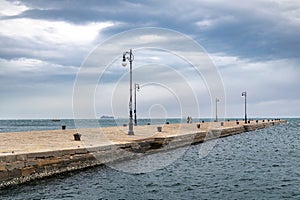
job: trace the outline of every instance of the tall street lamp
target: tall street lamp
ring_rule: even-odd
[[[122,65],[124,68],[127,64],[126,59],[129,61],[130,65],[130,91],[129,108],[129,128],[128,135],[134,135],[133,126],[133,121],[132,104],[132,63],[134,59],[134,56],[132,52],[132,50],[131,48],[129,52],[127,51],[123,53]],[[127,57],[125,56],[128,55]]]
[[[218,122],[218,109],[217,105],[219,101],[218,97],[217,99],[216,97],[216,120],[214,121]]]
[[[134,125],[137,126],[137,112],[136,108],[137,102],[136,97],[136,95],[137,97],[136,92],[139,91],[140,87],[140,85],[136,83],[134,84],[135,88],[135,98],[134,113]]]
[[[244,104],[245,108],[245,123],[247,123],[247,106],[246,108],[247,104],[247,92],[245,91],[246,92],[242,92],[242,96],[246,97],[245,98],[245,106]]]

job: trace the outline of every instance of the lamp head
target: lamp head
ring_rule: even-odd
[[[127,64],[126,60],[125,55],[123,55],[122,64],[122,65],[124,68]]]

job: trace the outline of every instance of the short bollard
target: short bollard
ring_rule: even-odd
[[[248,122],[250,125],[250,120]]]
[[[204,123],[204,121],[201,122]]]
[[[166,124],[169,124],[169,122],[166,122]]]
[[[199,124],[197,124],[197,128],[200,129],[201,125]]]
[[[162,127],[157,127],[157,131],[160,132],[162,132]]]
[[[224,126],[224,122],[221,122],[221,126]]]
[[[256,120],[256,123],[258,123],[258,120]]]
[[[239,121],[236,121],[236,124],[239,125]]]
[[[262,122],[265,122],[265,120],[262,120]]]
[[[80,141],[81,139],[81,134],[77,133],[73,135],[74,137],[75,142],[76,141]]]
[[[147,125],[150,125],[150,123],[147,123]]]
[[[65,130],[66,129],[66,125],[62,125],[62,130]]]
[[[123,124],[123,127],[126,127],[127,125],[128,124]]]

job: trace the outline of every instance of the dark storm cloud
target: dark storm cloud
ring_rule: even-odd
[[[136,21],[144,21],[150,17],[151,13],[144,12],[149,7],[138,2],[118,1],[84,1],[78,0],[80,1],[22,1],[25,5],[31,8],[18,15],[14,16],[10,16],[9,18],[28,18],[37,19],[56,20],[60,20],[67,21],[73,23],[85,23],[99,21],[111,20],[131,22]]]
[[[12,18],[26,18],[52,20],[61,20],[77,24],[81,24],[98,21],[113,21],[121,23],[104,31],[107,37],[128,29],[149,26],[154,26],[173,29],[192,36],[197,40],[211,53],[224,52],[244,58],[249,58],[259,60],[279,58],[286,58],[297,57],[300,50],[300,38],[297,34],[300,30],[299,23],[294,25],[291,21],[294,17],[292,11],[297,8],[280,5],[273,1],[254,1],[241,6],[240,1],[183,1],[174,1],[170,2],[158,1],[49,1],[22,1],[22,3],[32,8]],[[201,21],[207,21],[213,24],[201,24]]]

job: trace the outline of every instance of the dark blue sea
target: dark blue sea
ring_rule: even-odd
[[[166,167],[147,173],[134,174],[116,170],[106,166],[100,166],[31,182],[26,184],[0,190],[0,199],[108,199],[232,199],[300,199],[300,119],[288,119],[289,123],[218,139],[214,147],[205,157],[198,156],[201,144],[191,146],[183,155]],[[29,123],[19,120],[13,122],[15,126],[5,124],[6,122],[1,121],[1,132],[49,129],[58,129],[64,123],[71,128],[73,120],[57,122],[54,126],[52,120],[34,120]]]

